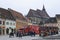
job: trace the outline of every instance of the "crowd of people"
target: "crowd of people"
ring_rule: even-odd
[[[10,32],[9,37],[13,37],[11,36],[15,37],[13,36],[20,37],[24,36],[25,33],[24,33],[19,30],[15,32]],[[35,36],[35,32],[31,31],[30,31],[26,34],[30,36]]]

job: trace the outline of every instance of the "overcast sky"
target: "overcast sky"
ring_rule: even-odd
[[[24,15],[26,15],[28,13],[29,9],[34,9],[34,10],[38,9],[42,10],[43,5],[43,3],[45,7],[47,12],[49,15],[49,16],[53,17],[57,14],[60,14],[60,0],[0,0],[0,7],[5,8],[5,9],[10,8],[22,13]]]

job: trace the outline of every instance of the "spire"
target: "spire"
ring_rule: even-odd
[[[41,10],[45,10],[45,8],[43,4],[43,9]]]

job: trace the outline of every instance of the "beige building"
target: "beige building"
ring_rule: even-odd
[[[25,22],[17,19],[16,22],[16,29],[18,29],[22,28],[27,27],[28,23],[29,22]]]
[[[22,13],[16,11],[9,8],[8,9],[12,14],[16,21],[16,29],[19,29],[27,26],[28,25],[28,21],[27,20],[22,14]]]
[[[44,26],[47,26],[50,27],[48,26],[53,27],[58,27],[56,17],[52,17],[47,20],[45,22]]]
[[[59,30],[60,32],[60,14],[58,14],[56,15],[57,23]]]

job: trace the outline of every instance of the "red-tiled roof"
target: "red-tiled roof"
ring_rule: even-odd
[[[47,10],[41,10],[37,9],[37,14],[42,17],[44,18],[48,18],[49,16],[46,11]]]
[[[22,13],[16,11],[9,8],[7,9],[11,12],[15,19],[24,20],[26,21],[27,20],[22,14]]]
[[[14,17],[12,16],[11,12],[6,9],[2,8],[0,8],[0,18],[9,19],[10,20],[14,20]]]
[[[39,14],[35,11],[37,10],[30,9],[26,17],[40,17],[40,16],[36,14]]]
[[[37,10],[30,9],[26,17],[38,17],[49,18],[49,16],[46,11],[44,7],[44,5],[42,10],[37,9]]]

